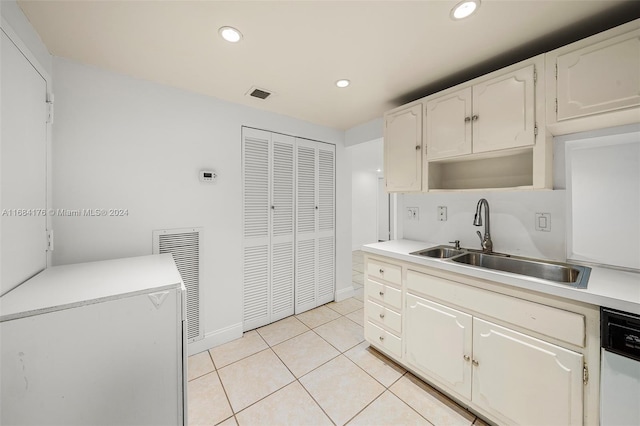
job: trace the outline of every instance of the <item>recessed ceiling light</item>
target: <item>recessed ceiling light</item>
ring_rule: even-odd
[[[240,41],[242,38],[242,34],[236,29],[232,27],[226,26],[219,28],[219,33],[224,40],[234,43]]]
[[[350,85],[350,81],[346,79],[342,79],[335,82],[336,86],[340,88],[344,88]]]
[[[465,18],[469,16],[476,11],[480,4],[480,0],[464,0],[459,3],[452,9],[450,13],[450,17],[455,20],[459,20]]]

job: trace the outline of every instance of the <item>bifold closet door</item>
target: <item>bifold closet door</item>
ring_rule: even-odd
[[[302,139],[296,139],[296,255],[295,312],[300,313],[328,302],[334,300],[335,272],[335,146]]]
[[[271,270],[271,315],[270,322],[276,321],[280,319],[294,314],[294,217],[295,157],[294,153],[295,137],[273,133],[272,137],[271,212],[272,213],[270,266]]]
[[[295,138],[254,129],[243,128],[243,146],[242,150],[243,178],[243,329],[249,330],[294,314],[294,154]]]

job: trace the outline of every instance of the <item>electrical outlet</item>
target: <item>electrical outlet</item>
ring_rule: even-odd
[[[550,232],[551,225],[550,220],[550,214],[548,213],[535,213],[535,227],[536,231],[539,231]]]
[[[407,213],[407,219],[410,220],[419,220],[419,209],[416,207],[409,207],[406,209]]]
[[[437,209],[437,217],[438,221],[446,221],[447,219],[447,207],[445,206],[438,206]]]

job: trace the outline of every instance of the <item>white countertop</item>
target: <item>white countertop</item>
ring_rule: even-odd
[[[182,287],[182,280],[171,254],[162,254],[58,266],[48,268],[4,295],[0,299],[0,322],[22,317],[40,314],[128,296]]]
[[[362,250],[368,253],[375,254],[461,274],[476,278],[484,279],[496,282],[590,304],[612,308],[640,315],[640,274],[602,267],[591,267],[591,273],[586,289],[579,289],[545,280],[527,277],[510,273],[459,264],[449,260],[444,260],[413,255],[409,253],[439,245],[434,243],[408,240],[393,240],[386,242],[364,245]]]

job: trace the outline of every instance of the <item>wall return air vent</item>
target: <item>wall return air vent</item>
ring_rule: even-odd
[[[254,86],[250,88],[246,95],[256,98],[264,100],[268,98],[268,97],[272,95],[272,93],[264,89],[261,89]]]
[[[201,296],[200,291],[201,261],[200,263],[202,236],[202,228],[185,228],[187,229],[153,230],[153,254],[171,253],[181,276],[186,289],[187,327],[187,339],[189,343],[199,340],[203,338],[203,331],[201,327]]]

